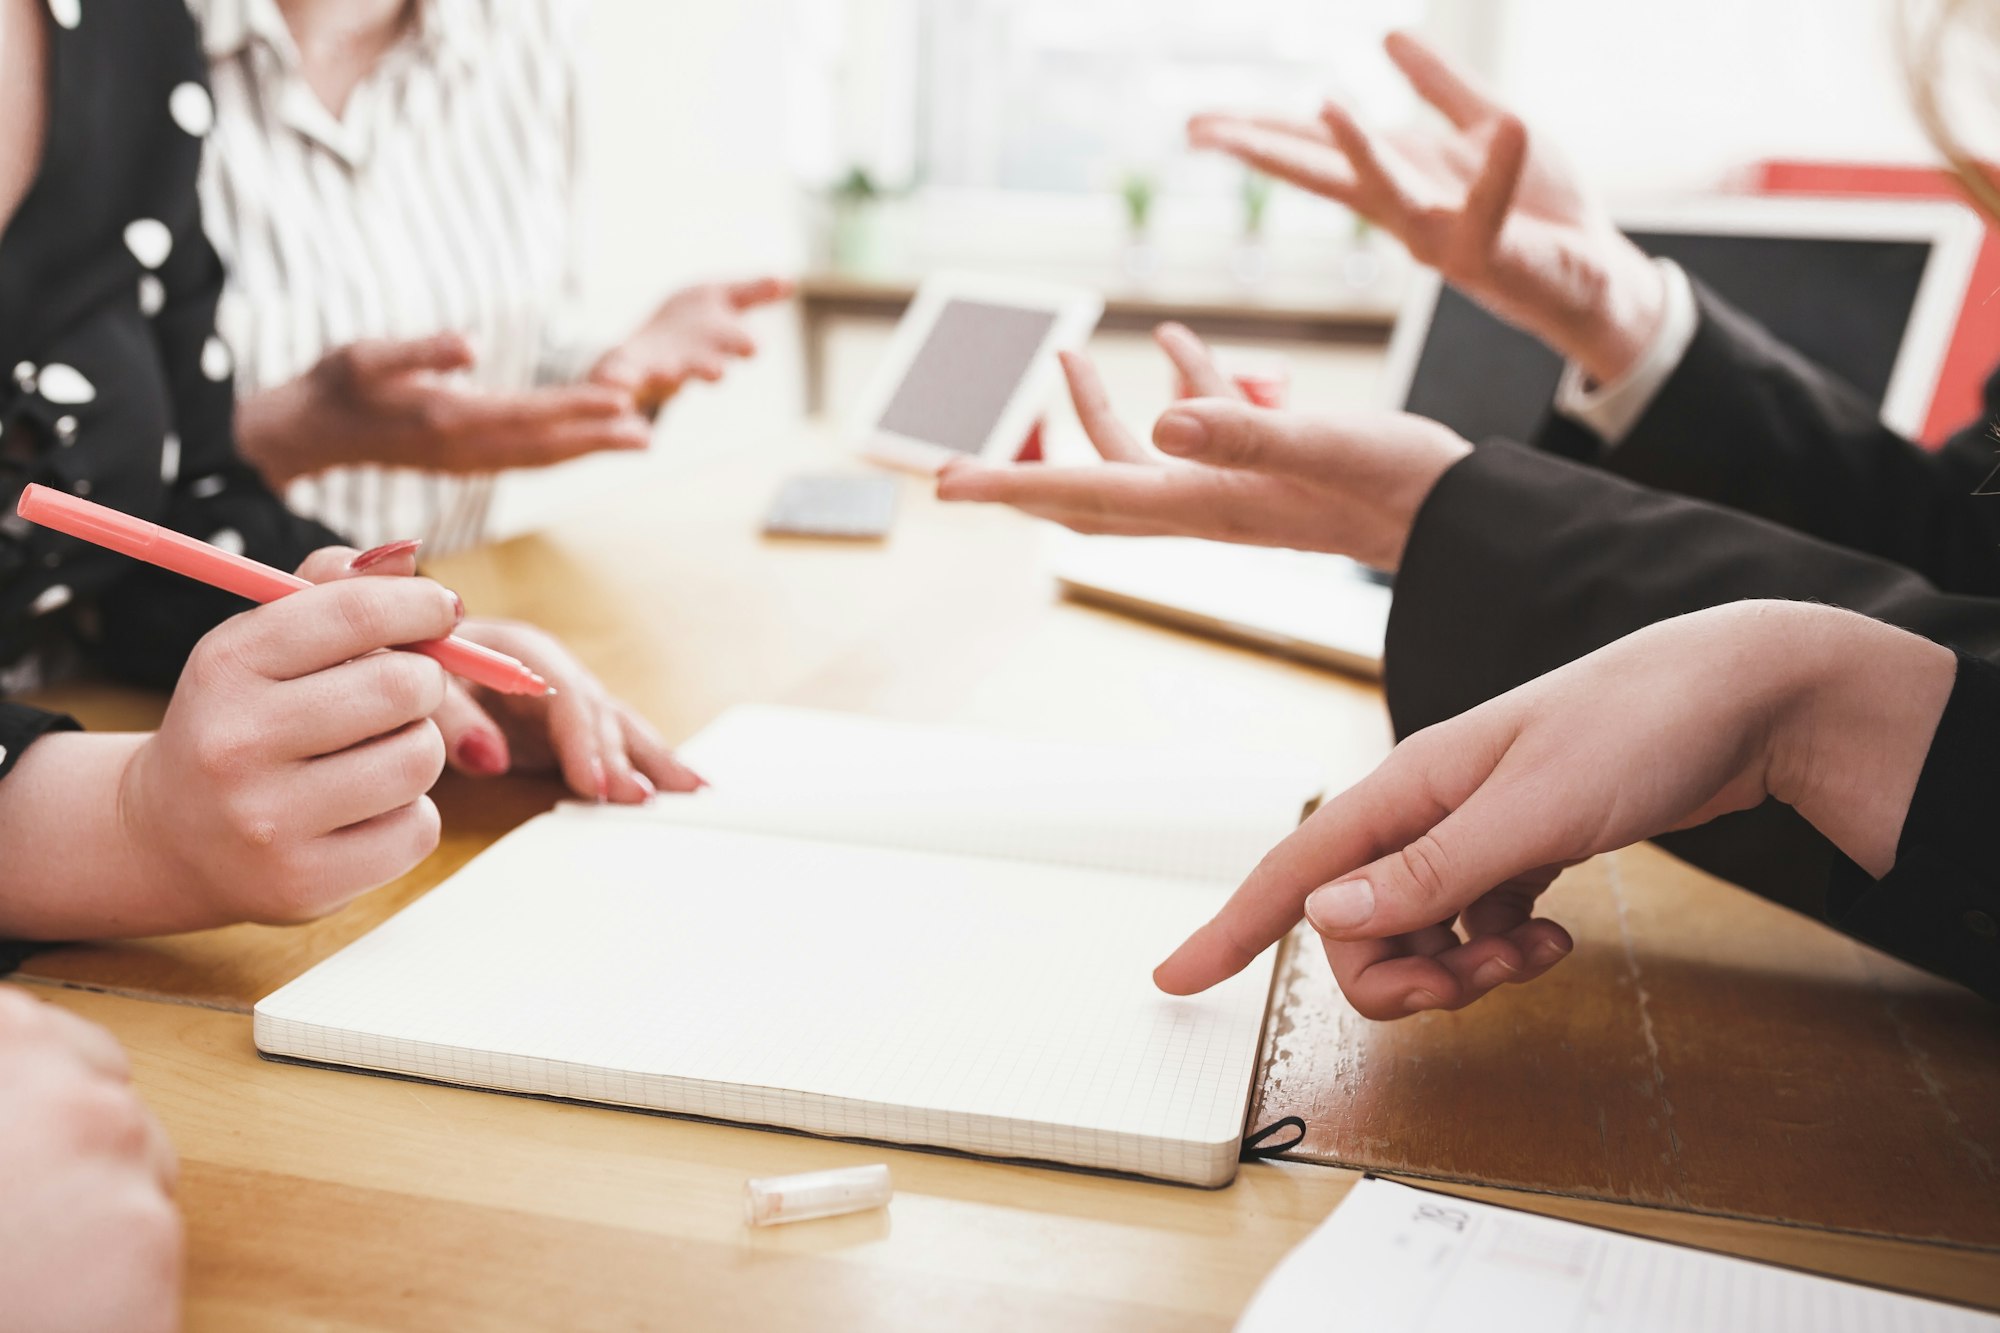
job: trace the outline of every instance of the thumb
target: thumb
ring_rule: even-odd
[[[1360,941],[1400,935],[1450,921],[1492,889],[1561,859],[1550,851],[1544,828],[1547,816],[1545,796],[1536,800],[1500,772],[1483,784],[1435,826],[1366,866],[1312,891],[1305,899],[1304,915],[1317,932],[1330,941]]]
[[[1153,440],[1168,455],[1227,469],[1323,477],[1336,460],[1343,434],[1326,422],[1294,413],[1258,407],[1233,397],[1203,397],[1180,402],[1163,414],[1154,425]]]
[[[366,340],[353,343],[348,354],[355,373],[362,378],[383,378],[423,372],[443,373],[470,368],[476,360],[468,339],[456,332],[442,332],[427,337],[411,340]]]
[[[443,737],[450,766],[459,772],[478,777],[502,776],[512,768],[511,751],[503,731],[482,706],[475,702],[460,682],[451,679],[447,686],[444,701],[432,719]]]

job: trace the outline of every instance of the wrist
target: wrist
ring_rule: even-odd
[[[1557,339],[1558,350],[1578,365],[1593,384],[1606,386],[1623,378],[1640,360],[1659,334],[1667,312],[1666,282],[1658,265],[1623,236],[1614,234],[1599,256],[1587,266],[1584,283],[1588,296],[1574,325]]]
[[[1767,785],[1772,795],[1790,805],[1866,872],[1879,878],[1893,867],[1902,827],[1958,671],[1953,651],[1908,632],[1842,609],[1799,604],[1786,607],[1767,649],[1785,659],[1785,690],[1771,730]]]
[[[116,835],[113,842],[120,860],[131,868],[134,883],[145,883],[165,901],[186,903],[200,898],[201,874],[177,849],[157,774],[161,748],[157,732],[141,737],[125,756],[118,770],[113,813]]]
[[[314,470],[305,457],[312,452],[304,424],[312,420],[310,378],[315,372],[309,372],[283,384],[239,399],[235,415],[237,449],[257,470],[273,491],[280,491],[292,481]]]
[[[124,816],[126,772],[133,758],[150,739],[148,735],[69,732],[45,736],[27,750],[0,788],[0,846],[8,849],[6,894],[0,894],[0,933],[26,939],[64,939],[153,933],[176,928],[171,914],[160,913],[154,894],[159,890],[144,850]]]

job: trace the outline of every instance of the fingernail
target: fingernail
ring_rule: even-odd
[[[1179,455],[1189,454],[1199,451],[1207,442],[1208,432],[1204,423],[1192,413],[1176,409],[1165,413],[1157,421],[1154,430],[1154,442],[1167,453]]]
[[[1496,986],[1519,974],[1519,969],[1506,960],[1497,957],[1487,961],[1474,971],[1470,980],[1475,988],[1484,989]]]
[[[462,767],[479,776],[498,776],[507,772],[510,765],[506,748],[497,736],[482,730],[475,730],[462,738],[457,747],[457,758]]]
[[[449,593],[451,598],[454,612],[454,625],[464,620],[466,612],[462,598],[454,590]]]
[[[349,569],[354,572],[361,572],[398,557],[414,553],[423,545],[421,539],[406,539],[380,545],[356,555],[350,562]]]
[[[1530,952],[1530,958],[1535,965],[1546,967],[1560,960],[1570,952],[1570,947],[1556,940],[1543,940],[1535,945]]]
[[[609,801],[609,779],[608,772],[600,758],[592,757],[589,762],[589,772],[596,799],[601,804]]]
[[[635,782],[643,792],[643,801],[650,802],[658,795],[656,786],[646,775],[635,770],[632,775]]]
[[[1366,880],[1356,879],[1324,886],[1311,894],[1305,902],[1305,915],[1316,930],[1323,934],[1345,932],[1365,924],[1375,913],[1375,896],[1372,887]]]
[[[1404,1000],[1405,1008],[1412,1011],[1421,1011],[1439,1008],[1443,1003],[1442,999],[1434,993],[1423,989],[1417,989],[1407,994]]]

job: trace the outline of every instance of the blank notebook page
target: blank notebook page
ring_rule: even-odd
[[[1267,850],[1291,831],[1322,786],[1321,766],[1294,755],[1271,756],[1186,748],[1122,748],[1037,741],[801,709],[757,706],[731,709],[679,750],[714,786],[694,797],[664,797],[647,810],[613,810],[611,815],[798,836],[1238,882]]]
[[[2000,1333],[2000,1317],[1779,1268],[1477,1203],[1369,1177],[1357,1183],[1338,1209],[1267,1278],[1238,1326],[1238,1333],[1289,1333],[1303,1328],[1361,1333],[1764,1333]]]
[[[1152,987],[1149,971],[1226,896],[1230,884],[749,834],[564,810],[531,821],[426,897],[257,1006],[257,1043],[265,1052],[480,1086],[637,1106],[831,1134],[1041,1159],[1219,1185],[1233,1174],[1271,975],[1272,955],[1202,997],[1169,998]]]

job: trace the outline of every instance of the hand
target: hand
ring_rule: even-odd
[[[1214,114],[1195,117],[1189,124],[1190,143],[1227,152],[1251,166],[1349,207],[1396,237],[1420,263],[1432,267],[1498,316],[1541,339],[1601,383],[1613,380],[1634,364],[1660,326],[1665,298],[1662,278],[1651,262],[1616,229],[1557,154],[1420,40],[1398,32],[1384,43],[1390,56],[1421,96],[1449,120],[1449,130],[1415,130],[1378,139],[1360,126],[1344,107],[1329,101],[1318,124]]]
[[[505,695],[454,678],[448,684],[445,700],[436,717],[454,768],[475,776],[495,776],[508,772],[558,772],[572,792],[587,799],[632,804],[647,802],[660,790],[690,792],[708,784],[678,760],[650,724],[615,697],[553,637],[528,625],[476,619],[461,624],[457,634],[522,660],[556,688],[547,699]]]
[[[1532,915],[1536,898],[1561,869],[1596,854],[1777,798],[1793,806],[1852,859],[1878,877],[1892,868],[1902,824],[1956,673],[1954,654],[1921,638],[1845,611],[1805,604],[1745,601],[1656,624],[1404,741],[1373,774],[1329,802],[1268,854],[1224,907],[1156,970],[1155,981],[1168,993],[1192,994],[1236,973],[1305,916],[1321,936],[1336,980],[1357,1011],[1377,1020],[1467,1005],[1497,986],[1538,978],[1570,952],[1573,942],[1561,925]]]
[[[333,350],[302,377],[244,400],[238,411],[239,446],[274,487],[337,465],[371,463],[448,473],[473,473],[546,466],[596,452],[643,450],[650,443],[651,425],[634,410],[630,393],[598,385],[577,385],[509,393],[486,392],[447,378],[473,365],[471,348],[459,334],[443,334],[413,341],[361,341]]]
[[[173,1200],[177,1171],[176,1155],[165,1133],[133,1091],[126,1055],[109,1033],[14,987],[0,987],[0,1199],[0,1293],[5,1293],[6,1327],[26,1333],[96,1330],[136,1333],[179,1328],[183,1237]]]
[[[1448,427],[1399,412],[1357,412],[1326,420],[1250,406],[1239,399],[1191,332],[1168,324],[1156,336],[1189,384],[1207,397],[1177,403],[1157,420],[1152,438],[1168,459],[1142,447],[1114,418],[1096,371],[1080,354],[1064,354],[1062,363],[1083,428],[1105,462],[1103,466],[997,465],[955,459],[939,477],[938,494],[943,500],[1001,502],[1086,533],[1195,536],[1240,543],[1337,552],[1379,569],[1397,567],[1417,512],[1442,473],[1470,450]]]
[[[791,297],[796,287],[789,280],[767,277],[741,283],[706,283],[687,288],[670,297],[644,325],[600,360],[588,377],[593,384],[609,386],[631,395],[641,411],[651,416],[689,380],[719,381],[730,358],[748,358],[757,350],[742,317],[749,309]]]
[[[678,760],[650,724],[607,692],[598,680],[550,635],[527,625],[478,619],[461,622],[453,633],[507,654],[527,664],[556,689],[545,699],[504,694],[452,677],[445,677],[442,699],[432,717],[453,768],[473,776],[490,777],[512,772],[559,772],[573,792],[588,799],[641,804],[662,789],[687,793],[707,784]],[[305,575],[323,581],[360,576],[413,577],[420,542],[407,540],[382,546],[348,560],[315,557],[315,568]]]
[[[431,718],[445,702],[445,674],[435,661],[418,653],[382,649],[449,635],[464,615],[458,596],[425,579],[346,578],[358,556],[343,548],[328,548],[309,558],[299,573],[322,584],[238,615],[202,638],[190,658],[159,730],[134,751],[120,779],[118,806],[132,857],[178,930],[237,920],[291,922],[317,917],[408,870],[432,850],[439,835],[438,812],[426,794],[445,765],[444,743]],[[129,926],[130,922],[105,922],[96,933]]]

